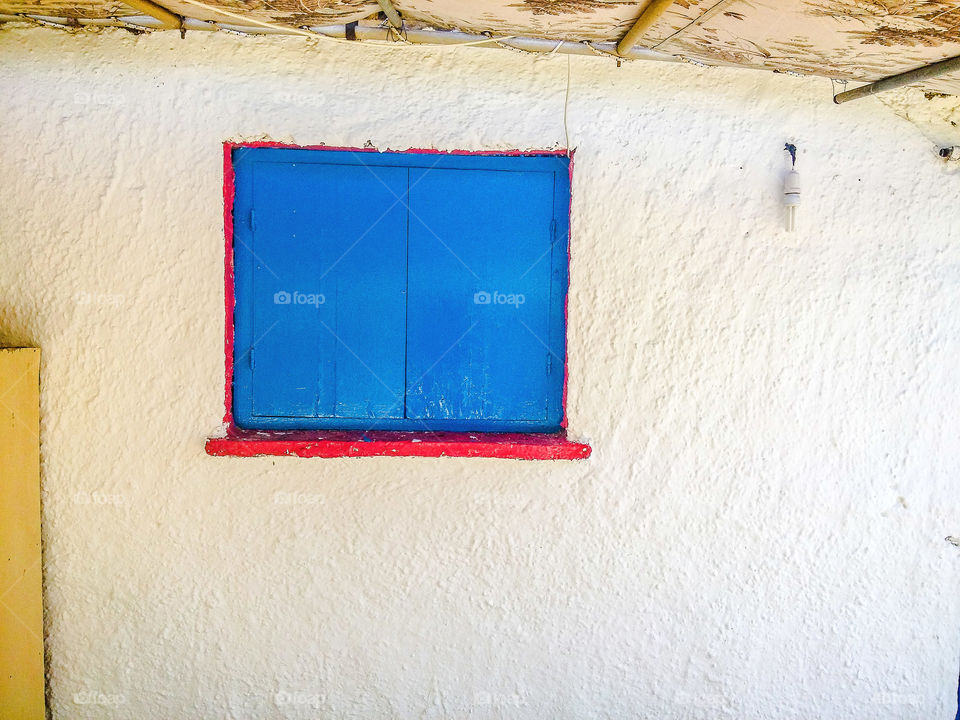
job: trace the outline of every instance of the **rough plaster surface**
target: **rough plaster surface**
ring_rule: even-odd
[[[268,137],[296,143],[485,149],[562,146],[566,60],[469,49],[382,48],[173,33],[134,38],[119,30],[70,38],[44,29],[1,32],[0,340],[43,347],[42,448],[50,704],[54,718],[614,718],[947,719],[955,712],[960,641],[960,553],[943,538],[960,534],[958,423],[960,332],[960,172],[934,158],[928,139],[873,99],[835,108],[827,82],[722,70],[573,58],[569,119],[575,162],[569,337],[571,436],[594,444],[590,461],[224,459],[205,456],[202,443],[221,423],[223,359],[221,141]],[[780,200],[784,140],[796,141],[805,188],[799,233],[783,233]]]
[[[915,125],[938,147],[953,146],[960,146],[960,95],[935,95],[914,87],[908,87],[878,95],[877,99],[902,117]]]

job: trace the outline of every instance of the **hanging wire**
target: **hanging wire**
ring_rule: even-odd
[[[533,62],[539,62],[551,58],[557,54],[560,49],[565,43],[561,39],[551,51],[545,53],[527,50],[521,48],[517,48],[529,54],[535,55]]]
[[[571,79],[571,58],[569,54],[567,56],[567,70],[566,87],[564,101],[563,118],[565,141],[565,147],[568,157],[571,152],[568,125],[568,112],[570,91]]]

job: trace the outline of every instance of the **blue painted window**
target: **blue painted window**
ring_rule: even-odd
[[[373,153],[275,148],[240,148],[233,151],[235,178],[234,221],[235,304],[234,419],[240,427],[262,429],[452,430],[545,432],[559,429],[563,414],[569,189],[569,159],[556,156],[477,156],[416,153]]]

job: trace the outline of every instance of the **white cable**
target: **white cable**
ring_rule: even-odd
[[[70,29],[78,26],[72,26],[66,23],[52,22],[26,14],[19,14],[19,16],[26,20],[41,26],[60,29]]]
[[[585,40],[580,43],[584,45],[590,49],[591,51],[600,56],[608,56],[620,61],[622,60],[627,61],[633,60],[630,58],[621,56],[614,52],[612,52],[595,47],[593,43]]]
[[[272,23],[241,15],[209,5],[198,0],[184,0],[182,1],[211,11],[220,13],[243,22],[249,22],[263,27],[285,32],[290,32],[307,37],[314,38],[319,37],[336,42],[352,44],[358,41],[335,37],[328,34],[276,23]],[[518,36],[510,35],[501,37],[458,43],[443,44],[443,47],[461,47],[486,44],[491,42],[506,48],[525,53],[532,52],[511,46],[502,44],[502,41],[514,39]],[[385,28],[396,36],[398,40],[411,45],[423,43],[413,43],[391,25]],[[380,44],[380,40],[366,40],[362,42]],[[382,41],[392,45],[397,41]],[[562,45],[561,41],[553,53]]]
[[[182,2],[233,18],[239,20],[244,23],[251,23],[263,27],[280,30],[307,37],[312,38],[316,37],[317,33],[308,32],[295,27],[262,21],[248,16],[237,14],[219,7],[212,6],[197,0],[182,0]]]
[[[225,27],[219,23],[214,23],[219,31],[238,36],[243,37],[253,37],[252,33],[249,33],[234,29]]]
[[[151,28],[140,25],[138,25],[121,20],[120,19],[117,26],[127,29],[136,33],[149,34],[154,32],[154,28]]]
[[[564,102],[563,121],[564,125],[565,143],[566,150],[569,155],[570,152],[570,145],[568,127],[568,111],[570,87],[571,75],[571,60],[570,55],[567,55],[567,75],[566,88]]]

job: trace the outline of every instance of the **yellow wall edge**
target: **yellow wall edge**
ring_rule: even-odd
[[[39,437],[39,382],[40,350],[36,348],[0,348],[0,720],[43,720],[45,715],[40,500]]]

